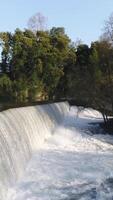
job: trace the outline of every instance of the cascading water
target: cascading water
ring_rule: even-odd
[[[45,105],[18,108],[14,109],[10,109],[6,111],[0,113],[0,200],[6,200],[6,196],[8,188],[14,185],[22,176],[27,164],[30,159],[33,152],[40,148],[45,140],[51,135],[57,125],[61,123],[64,117],[69,110],[69,104],[66,102],[62,103],[57,103]]]
[[[29,107],[9,110],[1,113],[0,118],[0,192],[1,196],[0,200],[113,200],[113,136],[101,134],[101,131],[98,127],[98,123],[95,127],[97,134],[93,135],[91,131],[94,127],[91,123],[103,121],[100,113],[92,109],[84,109],[81,107],[69,107],[68,103],[58,103],[56,104],[44,105],[33,107]],[[7,188],[8,189],[7,198],[6,195]],[[45,139],[47,141],[43,143]],[[52,135],[52,137],[48,136]]]
[[[7,200],[112,200],[113,198],[113,137],[108,135],[104,135],[100,134],[101,130],[96,125],[95,128],[98,134],[93,135],[91,131],[94,127],[92,126],[92,122],[97,122],[102,121],[102,117],[100,113],[92,109],[84,109],[75,107],[71,107],[69,112],[62,123],[54,129],[54,133],[52,137],[49,137],[44,145],[39,149],[34,152],[32,157],[25,171],[24,175],[21,179],[14,187],[10,187],[8,193]]]

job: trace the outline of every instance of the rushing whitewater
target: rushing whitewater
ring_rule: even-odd
[[[2,152],[0,166],[3,173],[1,173],[1,185],[3,189],[1,195],[6,194],[6,189],[8,189],[7,196],[3,196],[5,200],[113,200],[113,137],[108,135],[101,134],[101,129],[99,129],[98,125],[92,125],[93,122],[98,122],[102,121],[102,117],[100,113],[92,109],[86,109],[74,107],[69,108],[68,103],[58,103],[49,105],[15,109],[10,110],[2,113],[0,117],[1,127],[1,141],[2,146],[0,147]],[[91,134],[95,127],[96,134]]]
[[[33,153],[41,147],[42,147],[44,141],[53,134],[55,127],[59,125],[62,121],[64,117],[69,110],[69,106],[68,103],[64,102],[65,103],[57,103],[46,105],[26,107],[13,109],[10,109],[6,111],[0,113],[0,200],[6,200],[6,196],[8,188],[14,185],[23,175],[23,173]]]
[[[113,200],[113,137],[108,135],[104,135],[100,134],[101,130],[96,126],[97,134],[92,136],[92,122],[97,122],[102,121],[102,117],[100,113],[96,111],[91,109],[87,109],[72,107],[65,117],[63,123],[59,125],[55,128],[53,132],[53,136],[48,138],[43,146],[39,149],[35,151],[27,167],[23,177],[17,183],[14,187],[10,187],[9,190],[7,199],[10,200]]]

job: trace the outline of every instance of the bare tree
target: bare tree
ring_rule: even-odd
[[[108,20],[105,21],[105,24],[103,29],[103,33],[100,39],[102,40],[106,40],[110,42],[111,43],[113,43],[113,13],[111,13],[111,14],[108,19]]]
[[[83,42],[80,38],[76,38],[75,45],[75,47],[79,47],[78,46],[83,44]]]
[[[107,52],[106,50],[106,63],[104,63],[104,65],[106,64],[106,76],[107,84],[106,82],[107,91],[107,95],[105,96],[109,97],[110,103],[111,103],[112,111],[113,113],[113,13],[111,13],[111,14],[108,19],[108,20],[105,21],[104,30],[103,28],[103,33],[100,39],[102,42],[106,42],[102,44],[107,44],[108,48],[106,48]]]
[[[47,18],[40,13],[37,13],[31,17],[30,18],[28,21],[28,28],[34,32],[35,34],[39,29],[39,31],[43,31],[46,30],[47,26],[46,21],[47,23]]]

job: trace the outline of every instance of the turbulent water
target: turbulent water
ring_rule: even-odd
[[[6,196],[8,188],[14,185],[23,175],[23,173],[26,167],[28,162],[32,156],[32,154],[42,146],[44,141],[45,140],[50,136],[51,136],[54,131],[55,127],[59,125],[62,121],[64,117],[69,110],[69,106],[68,103],[64,102],[65,103],[57,103],[45,105],[37,106],[26,107],[14,109],[10,109],[6,111],[0,113],[0,200],[6,200]]]
[[[10,182],[6,181],[8,184],[8,190],[6,200],[113,200],[113,137],[108,135],[101,134],[101,131],[98,126],[91,125],[94,122],[102,121],[102,117],[100,113],[92,109],[84,109],[75,107],[71,107],[68,113],[69,107],[67,103],[63,103],[59,104],[54,104],[43,107],[43,112],[42,107],[30,108],[22,108],[22,109],[6,111],[4,119],[0,115],[0,119],[5,128],[8,119],[10,120],[8,128],[11,126],[10,132],[12,136],[11,138],[6,136],[3,145],[7,150],[4,154],[4,165],[9,156],[12,156],[12,162],[7,168],[2,176],[8,175]],[[5,142],[6,139],[12,141],[10,144],[14,146],[17,138],[19,142],[18,152],[14,157],[15,146],[11,155]],[[13,111],[13,124],[11,124],[12,119],[7,112],[12,113]],[[92,134],[94,127],[96,131],[96,135]],[[43,141],[46,139],[42,146],[42,141],[40,141],[40,136]],[[19,136],[26,134],[23,139]],[[17,174],[19,178],[15,176],[15,169]],[[14,121],[18,121],[17,125],[15,125]],[[9,118],[6,118],[6,113]],[[12,176],[9,176],[9,171]],[[9,133],[3,132],[7,135]],[[6,158],[5,154],[8,154]],[[20,158],[16,157],[20,155]],[[36,125],[37,123],[41,125]],[[13,129],[15,126],[15,131]],[[24,155],[29,155],[28,157]]]

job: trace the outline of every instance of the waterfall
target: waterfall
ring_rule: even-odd
[[[32,155],[33,152],[40,148],[44,141],[53,133],[56,126],[61,123],[64,117],[69,110],[69,104],[66,102],[61,102],[63,103],[58,103],[43,105],[34,106],[18,108],[11,109],[4,111],[0,113],[0,200],[4,200],[7,192],[8,187],[15,184],[15,182],[21,178],[25,168]]]

